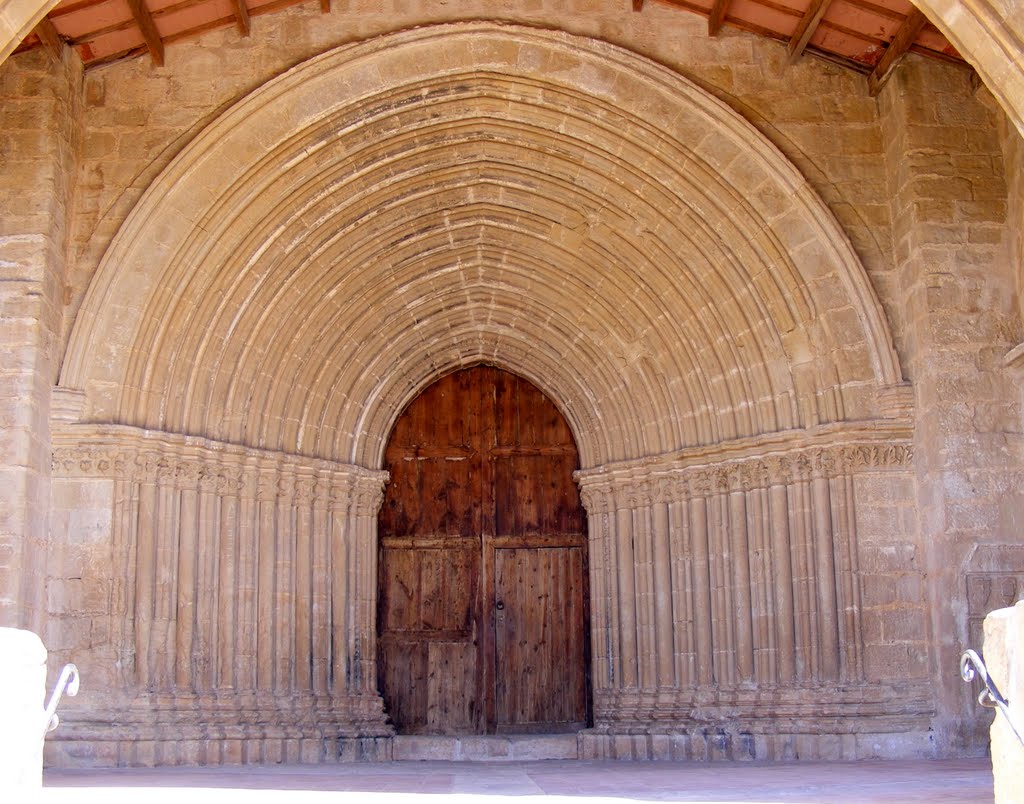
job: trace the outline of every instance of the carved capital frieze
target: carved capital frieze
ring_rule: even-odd
[[[613,509],[613,503],[607,489],[595,485],[593,486],[586,486],[581,488],[581,498],[588,515],[592,517],[609,512]]]
[[[304,505],[319,501],[336,508],[353,506],[375,513],[382,499],[387,473],[350,465],[280,453],[256,450],[198,438],[111,425],[73,425],[55,431],[51,466],[54,476],[115,479],[136,483],[148,483],[176,489],[198,489],[204,492]]]
[[[263,502],[275,500],[279,493],[278,478],[276,473],[272,467],[263,467],[256,476],[256,499]]]
[[[910,434],[890,424],[876,427],[861,427],[847,431],[834,427],[726,443],[711,447],[585,470],[575,473],[585,507],[591,515],[609,510],[642,508],[654,503],[740,492],[807,481],[815,477],[830,478],[850,473],[906,468],[912,465],[913,457]]]
[[[384,498],[384,482],[383,478],[364,477],[359,479],[355,485],[354,494],[354,513],[361,516],[376,516]]]
[[[712,492],[713,477],[712,473],[706,470],[694,470],[685,474],[687,492],[689,497],[708,497]]]

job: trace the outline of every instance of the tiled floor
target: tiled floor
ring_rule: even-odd
[[[608,761],[557,761],[485,763],[453,762],[402,762],[321,766],[253,766],[191,769],[55,770],[45,772],[42,802],[88,802],[150,804],[169,802],[231,804],[273,802],[334,802],[361,801],[430,804],[446,793],[444,801],[483,804],[550,802],[576,804],[582,800],[607,802],[646,801],[725,802],[933,802],[992,802],[992,778],[989,760],[977,760],[775,764],[689,763]]]

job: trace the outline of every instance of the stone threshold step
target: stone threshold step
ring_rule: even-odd
[[[393,760],[415,761],[428,760],[461,761],[509,761],[578,759],[577,734],[561,734],[461,736],[397,736],[393,738],[392,751]]]

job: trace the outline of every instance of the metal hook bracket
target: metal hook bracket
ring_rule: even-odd
[[[1024,744],[1024,729],[1019,728],[1011,714],[1008,701],[1001,693],[989,674],[987,668],[982,659],[974,650],[969,649],[962,654],[960,662],[960,674],[964,681],[971,682],[975,677],[979,677],[985,686],[978,695],[977,700],[980,705],[1000,711],[1006,719],[1018,741]]]
[[[80,683],[80,674],[75,664],[69,662],[62,669],[57,682],[52,692],[44,714],[45,722],[44,735],[58,727],[59,719],[56,713],[57,707],[64,693],[72,697],[78,694]]]

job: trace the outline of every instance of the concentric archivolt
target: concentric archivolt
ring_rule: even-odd
[[[557,401],[576,432],[585,466],[832,421],[872,417],[877,390],[901,380],[886,325],[860,264],[832,216],[793,167],[737,114],[667,69],[610,45],[553,32],[479,22],[411,30],[329,52],[266,84],[217,120],[162,174],[129,218],[104,260],[74,330],[61,384],[87,389],[90,418],[377,467],[391,425],[403,406],[439,374],[475,362],[491,362],[529,378]]]

